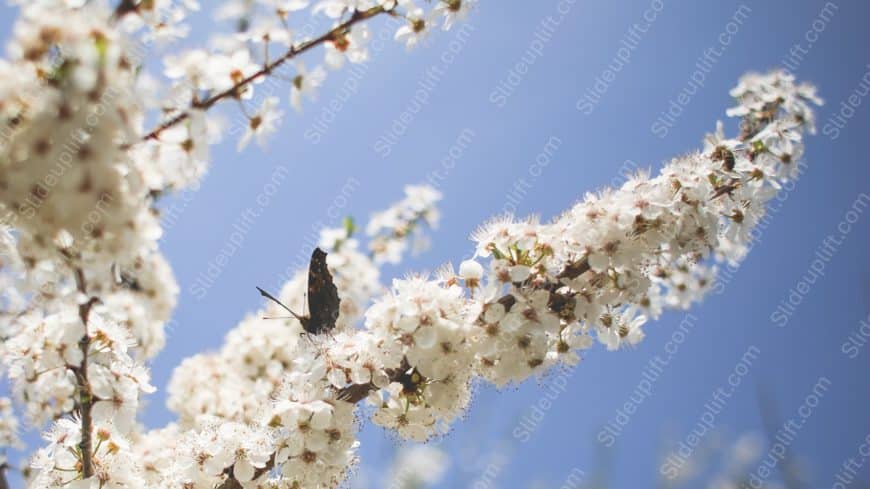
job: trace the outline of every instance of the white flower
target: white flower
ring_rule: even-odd
[[[243,81],[247,79],[260,70],[260,66],[253,61],[247,48],[241,47],[235,50],[229,55],[220,54],[211,56],[208,61],[208,69],[210,78],[213,84],[213,89],[220,92],[227,90],[239,85]],[[239,94],[242,99],[250,99],[253,95],[253,89],[250,82],[243,87],[242,93]]]
[[[357,24],[346,35],[340,35],[326,44],[325,47],[326,52],[325,59],[328,66],[333,69],[340,69],[344,64],[345,58],[353,63],[363,63],[369,60],[368,50],[366,46],[370,39],[370,32],[368,28],[365,24]]]
[[[337,18],[347,12],[362,11],[373,7],[375,4],[373,0],[322,0],[315,5],[313,10],[314,14],[324,12],[329,18]]]
[[[269,45],[273,43],[284,46],[289,46],[292,42],[290,31],[285,27],[279,24],[272,19],[267,20],[261,20],[244,32],[237,34],[240,39],[244,41],[250,41],[254,43]]]
[[[449,30],[456,22],[466,20],[470,12],[476,5],[476,0],[438,0],[438,3],[432,11],[444,17],[443,30]]]
[[[434,24],[435,18],[433,14],[426,15],[422,9],[418,8],[414,8],[406,14],[407,23],[400,27],[395,34],[395,39],[404,43],[409,50],[414,47],[426,38],[430,32],[430,26]]]
[[[310,0],[261,0],[261,2],[272,8],[283,17],[286,17],[286,14],[290,12],[302,10],[308,7],[310,3]]]
[[[316,100],[317,94],[317,90],[322,84],[326,77],[326,71],[320,66],[315,67],[312,71],[308,71],[303,63],[299,62],[296,64],[297,69],[297,73],[292,82],[290,97],[291,104],[297,112],[302,112],[302,96],[305,95],[311,100]]]
[[[18,436],[18,421],[13,412],[11,399],[0,396],[0,447],[20,448],[22,443]]]
[[[626,344],[630,345],[634,345],[640,342],[643,338],[644,334],[641,328],[644,323],[648,320],[644,315],[636,315],[634,308],[628,308],[618,315],[612,315],[608,313],[609,318],[602,320],[599,325],[598,332],[598,338],[602,343],[606,345],[608,350],[615,350]]]
[[[265,147],[268,136],[277,131],[279,122],[283,116],[283,111],[278,109],[279,101],[278,97],[268,97],[263,102],[257,113],[250,117],[248,127],[236,147],[240,151],[248,145],[252,138],[256,137],[257,142],[261,147]]]
[[[212,88],[212,74],[209,70],[209,64],[210,54],[203,50],[196,49],[181,53],[180,55],[167,54],[163,59],[165,67],[164,74],[171,79],[182,79],[193,88],[197,90],[206,90]]]
[[[483,277],[484,271],[483,267],[476,261],[472,260],[465,260],[460,264],[459,271],[459,276],[465,280],[479,281]]]
[[[415,245],[419,242],[421,237],[419,233],[420,225],[424,223],[434,228],[437,224],[439,217],[438,211],[435,205],[441,198],[441,193],[432,187],[424,185],[409,185],[404,188],[406,197],[383,211],[373,214],[366,228],[366,233],[373,238],[369,246],[375,257],[377,263],[397,263],[401,260],[403,252],[409,247],[407,238],[410,234],[415,233]]]

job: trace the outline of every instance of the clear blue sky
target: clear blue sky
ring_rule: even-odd
[[[401,195],[402,184],[424,181],[441,163],[464,130],[467,136],[459,158],[438,185],[444,194],[442,226],[434,234],[435,249],[400,266],[386,268],[387,277],[459,260],[472,249],[467,237],[481,221],[513,205],[519,214],[538,213],[549,219],[592,190],[614,180],[625,163],[658,169],[663,161],[698,147],[731,102],[727,92],[743,72],[780,66],[794,44],[801,43],[800,62],[790,61],[799,78],[816,83],[827,103],[818,113],[820,134],[807,139],[807,170],[741,268],[730,275],[723,291],[692,310],[696,323],[610,449],[595,441],[602,428],[630,398],[651,358],[663,353],[684,313],[672,313],[647,326],[647,339],[634,350],[607,353],[600,347],[588,355],[525,443],[511,433],[548,389],[534,382],[501,393],[479,388],[469,414],[442,443],[459,462],[442,487],[470,487],[477,478],[482,487],[525,488],[537,480],[558,488],[575,468],[591,474],[604,459],[612,465],[611,487],[651,487],[664,446],[686,438],[718,385],[723,385],[748,347],[755,346],[761,353],[715,420],[715,427],[729,434],[761,430],[757,391],[774,398],[781,418],[793,417],[820,376],[830,380],[829,387],[789,447],[808,462],[814,487],[832,487],[835,472],[870,432],[868,371],[870,350],[849,359],[840,349],[870,312],[870,260],[865,252],[870,232],[870,216],[860,215],[784,328],[773,325],[771,314],[806,272],[827,235],[834,234],[860,192],[869,192],[866,139],[870,122],[870,107],[859,106],[838,134],[820,131],[870,70],[868,53],[870,5],[859,0],[840,1],[811,43],[806,37],[825,2],[804,0],[730,1],[664,0],[649,26],[651,0],[577,0],[558,25],[541,26],[547,16],[558,16],[557,1],[505,2],[483,0],[464,37],[454,32],[438,34],[430,46],[409,53],[392,42],[375,54],[350,97],[322,132],[316,124],[351,75],[348,70],[331,74],[316,105],[308,104],[304,116],[291,115],[265,153],[256,148],[237,155],[234,139],[217,146],[208,176],[162,241],[183,290],[166,347],[151,370],[160,392],[152,395],[144,421],[153,427],[171,421],[162,394],[172,368],[188,355],[219,347],[226,331],[261,303],[252,286],[273,283],[303,247],[313,225],[331,223],[328,210],[350,177],[358,181],[344,210],[362,219]],[[233,221],[254,202],[279,165],[291,174],[254,223],[241,248],[203,299],[196,298],[189,289],[232,232]],[[666,132],[652,126],[686,86],[708,47],[719,51],[698,89]],[[423,89],[428,100],[384,158],[383,138],[435,68],[439,80]],[[361,455],[367,467],[385,464],[394,442],[377,428],[364,429]],[[577,109],[578,102],[619,54],[628,58],[589,115]],[[543,44],[507,99],[492,94],[537,36]],[[536,156],[553,140],[559,144],[538,177],[529,175]],[[2,25],[9,26],[11,11],[6,10]],[[870,466],[858,472],[870,481]],[[727,47],[719,38],[730,29]],[[374,23],[376,35],[385,25]]]

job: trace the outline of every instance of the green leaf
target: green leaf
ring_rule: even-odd
[[[343,226],[347,234],[348,239],[353,235],[356,230],[355,222],[352,216],[346,216],[343,220]]]

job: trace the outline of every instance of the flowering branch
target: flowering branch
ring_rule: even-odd
[[[364,330],[353,329],[343,312],[333,338],[315,348],[294,338],[301,327],[292,319],[284,327],[251,317],[230,334],[222,354],[196,357],[182,364],[170,385],[170,407],[179,411],[193,440],[220,440],[218,451],[194,441],[194,459],[224,459],[223,474],[242,484],[263,478],[268,469],[280,470],[282,483],[311,487],[338,485],[351,460],[354,404],[367,400],[376,408],[372,420],[408,439],[422,441],[445,431],[468,405],[473,378],[480,377],[497,386],[520,382],[558,366],[575,366],[580,352],[592,346],[594,336],[610,350],[638,343],[643,337],[642,326],[648,317],[658,317],[664,307],[686,308],[703,297],[714,281],[706,263],[712,256],[738,262],[747,251],[751,233],[780,184],[793,176],[802,151],[801,132],[813,129],[810,103],[819,102],[811,87],[795,84],[789,75],[778,73],[746,76],[733,92],[740,105],[728,113],[742,117],[744,127],[765,121],[743,138],[725,138],[721,127],[707,137],[703,151],[673,160],[656,176],[637,174],[620,187],[592,195],[549,224],[503,217],[484,225],[475,235],[477,259],[490,257],[488,271],[474,259],[461,263],[458,274],[446,267],[432,280],[420,277],[394,281],[393,290],[366,310]],[[356,248],[345,242],[329,256],[342,298],[357,297],[358,277]],[[210,379],[209,391],[231,389],[240,403],[222,405],[196,389]],[[375,218],[402,227],[417,212],[379,213]],[[293,279],[281,296],[297,301],[302,295],[302,280]],[[266,374],[275,387],[263,390],[264,374],[273,365],[287,365],[286,371]],[[214,416],[235,427],[227,435],[214,431]],[[256,409],[272,398],[272,408],[259,419]],[[203,476],[213,477],[210,467],[202,466]],[[251,445],[250,437],[272,441]]]
[[[82,474],[84,478],[89,478],[94,474],[93,457],[93,444],[92,440],[93,430],[93,422],[92,413],[94,398],[88,376],[88,363],[91,340],[88,328],[88,322],[91,309],[98,300],[94,296],[79,305],[79,316],[84,327],[85,334],[80,339],[78,345],[82,354],[82,359],[80,364],[72,369],[76,378],[79,395],[78,404],[81,421],[81,440],[79,444],[82,466]],[[83,297],[87,297],[87,288],[84,273],[81,269],[76,269],[75,278],[78,290]]]
[[[642,325],[666,308],[687,308],[710,290],[716,260],[740,261],[748,250],[753,230],[782,183],[796,176],[804,131],[812,131],[814,91],[783,72],[746,76],[732,92],[739,105],[728,113],[743,119],[740,135],[729,139],[719,125],[701,151],[674,159],[657,174],[638,173],[620,187],[591,194],[551,222],[502,216],[483,225],[474,235],[475,257],[432,275],[395,280],[387,293],[380,282],[379,262],[398,262],[422,224],[436,224],[438,191],[424,186],[406,188],[406,198],[370,219],[368,254],[352,235],[353,227],[324,231],[318,245],[329,250],[328,264],[342,300],[331,334],[300,341],[298,319],[264,320],[275,306],[248,317],[228,335],[222,351],[185,359],[170,381],[168,404],[179,416],[177,424],[144,433],[134,422],[141,392],[152,391],[143,361],[160,350],[178,291],[168,265],[157,250],[162,226],[153,205],[155,192],[192,184],[204,171],[210,132],[201,113],[223,100],[249,96],[255,82],[316,45],[325,44],[327,65],[367,60],[368,27],[356,24],[384,13],[409,20],[395,34],[413,46],[432,18],[410,0],[320,0],[312,10],[335,19],[350,17],[315,39],[293,45],[286,21],[286,12],[308,6],[305,0],[285,2],[268,16],[284,25],[254,26],[212,54],[197,49],[167,60],[167,74],[185,101],[145,136],[138,126],[148,105],[139,98],[139,64],[127,46],[128,30],[143,24],[174,33],[179,8],[195,8],[196,2],[121,2],[113,13],[98,1],[66,9],[51,0],[29,3],[10,43],[11,62],[0,63],[0,78],[12,88],[0,94],[0,117],[11,129],[0,147],[1,202],[14,218],[12,239],[0,241],[4,270],[20,297],[41,299],[19,315],[2,317],[2,359],[15,394],[34,423],[54,421],[33,461],[35,487],[141,487],[239,488],[244,487],[337,487],[356,460],[358,403],[370,404],[373,422],[419,442],[445,432],[469,406],[472,386],[479,378],[500,387],[575,364],[596,339],[611,351],[643,340]],[[257,115],[251,117],[241,145],[275,130],[278,97],[267,97]],[[466,15],[474,0],[437,0],[429,11],[448,27]],[[308,71],[300,64],[289,96],[293,107],[323,80],[323,69]],[[286,283],[279,299],[297,311],[308,288],[304,269]],[[290,48],[272,61],[267,48],[273,40]],[[249,43],[266,43],[262,62],[253,61]],[[129,24],[113,20],[133,12],[142,18]]]
[[[192,110],[207,110],[223,99],[236,98],[243,92],[245,88],[255,81],[268,75],[288,61],[325,42],[340,40],[353,25],[384,13],[392,13],[393,8],[388,9],[380,5],[363,11],[355,10],[349,19],[316,38],[293,46],[282,55],[272,62],[268,62],[258,71],[240,80],[232,86],[201,101],[195,100],[188,109],[163,122],[144,136],[142,140],[149,140],[158,139],[162,132],[184,121],[189,118]]]
[[[369,247],[371,255],[376,263],[388,262],[393,263],[398,263],[409,244],[410,238],[414,232],[419,230],[421,226],[426,225],[434,228],[438,225],[439,216],[435,205],[442,197],[441,193],[431,187],[410,185],[405,188],[406,198],[384,211],[372,215],[366,229],[366,234],[370,237]],[[425,244],[424,240],[418,240],[415,247],[419,250],[421,241]]]

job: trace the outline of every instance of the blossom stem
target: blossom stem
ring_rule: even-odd
[[[78,344],[83,356],[80,365],[74,369],[79,396],[78,402],[81,420],[81,439],[79,445],[81,456],[82,472],[83,478],[93,477],[94,472],[92,439],[93,425],[92,413],[93,397],[88,377],[88,356],[90,345],[90,338],[87,330],[90,311],[96,301],[94,297],[79,306],[79,316],[85,328],[85,332]],[[76,283],[80,293],[87,294],[87,289],[83,270],[79,268],[75,272]]]
[[[6,471],[8,467],[8,465],[4,463],[5,464],[0,464],[0,489],[9,489],[9,485],[6,476]]]
[[[319,45],[339,37],[348,29],[358,23],[384,13],[390,13],[391,10],[379,5],[363,11],[355,11],[349,19],[316,38],[291,47],[281,56],[271,62],[266,62],[261,69],[238,82],[229,88],[200,101],[194,101],[188,109],[163,122],[143,137],[141,141],[153,140],[158,138],[162,132],[188,119],[192,110],[207,110],[223,99],[238,96],[246,86],[259,79],[268,75],[286,62],[306,52]]]

